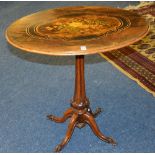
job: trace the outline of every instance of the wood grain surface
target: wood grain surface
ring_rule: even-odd
[[[21,18],[12,23],[6,30],[6,37],[9,43],[16,47],[25,51],[42,54],[53,55],[79,55],[94,54],[100,52],[108,51],[124,47],[129,45],[143,38],[147,33],[149,29],[149,25],[144,18],[137,14],[126,10],[109,7],[97,6],[79,6],[77,7],[65,7],[54,9],[47,10],[38,12]]]

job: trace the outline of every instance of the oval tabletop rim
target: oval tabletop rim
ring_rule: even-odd
[[[66,56],[79,55],[96,54],[101,52],[105,52],[114,50],[122,48],[134,43],[146,36],[149,31],[149,23],[141,16],[130,11],[118,8],[115,8],[107,6],[72,6],[70,7],[66,6],[64,7],[56,8],[52,9],[48,9],[36,12],[33,13],[22,17],[16,20],[9,25],[5,32],[5,36],[8,42],[13,46],[26,52],[34,53],[39,54],[58,56]],[[139,34],[141,36],[136,37],[132,39],[126,39],[126,41],[124,40],[123,44],[119,44],[115,46],[105,46],[103,47],[101,43],[97,44],[98,47],[92,47],[87,46],[87,44],[75,45],[75,44],[64,46],[62,48],[53,47],[56,49],[53,49],[48,47],[47,50],[43,49],[37,49],[35,46],[35,48],[32,46],[23,46],[16,43],[15,42],[9,35],[10,32],[9,32],[13,25],[17,23],[25,18],[33,17],[34,16],[41,13],[52,12],[56,10],[62,10],[70,9],[68,8],[75,10],[73,9],[79,8],[86,9],[94,8],[103,9],[103,12],[105,8],[106,9],[119,11],[123,13],[127,12],[128,13],[132,15],[136,15],[138,19],[140,19],[143,25],[145,23],[143,26],[143,33]],[[118,24],[117,23],[117,22],[113,17],[114,23]],[[81,50],[80,46],[81,47],[87,48],[85,49]],[[43,27],[39,27],[41,30],[45,28]],[[71,35],[66,36],[68,37],[67,40],[70,36],[73,37]],[[99,17],[101,18],[105,18],[106,21],[106,18],[104,17]],[[62,50],[65,46],[66,49]],[[25,34],[23,33],[22,35],[24,36]],[[119,32],[115,32],[118,33],[119,35]],[[84,40],[86,42],[87,42],[87,38],[86,41]],[[132,20],[131,17],[130,20]],[[58,38],[60,36],[59,34]],[[21,40],[20,36],[18,39],[20,38]],[[69,39],[68,43],[70,41]],[[79,47],[79,49],[76,48]],[[124,32],[126,31],[125,29]],[[18,33],[13,33],[16,34]],[[88,41],[89,43],[89,38]]]

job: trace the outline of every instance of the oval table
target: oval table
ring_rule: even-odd
[[[67,109],[62,117],[57,117],[53,115],[46,116],[51,120],[60,123],[65,122],[69,117],[70,120],[67,131],[65,137],[60,144],[55,147],[55,152],[59,152],[66,145],[70,139],[72,134],[75,127],[79,127],[80,128],[84,127],[86,123],[90,126],[95,135],[102,140],[108,143],[115,145],[117,143],[110,137],[106,137],[99,129],[94,118],[102,110],[99,108],[93,113],[90,107],[89,99],[87,98],[85,90],[84,67],[84,55],[91,54],[95,54],[101,52],[109,51],[127,46],[143,38],[147,34],[149,29],[149,25],[141,16],[129,11],[114,8],[110,7],[96,6],[79,6],[77,7],[65,7],[47,10],[38,12],[21,18],[14,22],[7,28],[6,33],[6,38],[9,43],[17,48],[21,49],[25,51],[30,52],[41,54],[61,56],[76,56],[75,71],[75,86],[74,95],[71,101],[71,107]]]

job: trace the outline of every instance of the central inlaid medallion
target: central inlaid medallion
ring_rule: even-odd
[[[116,17],[114,16],[111,17],[102,15],[78,15],[80,16],[70,17],[65,17],[57,18],[53,20],[49,23],[47,23],[40,25],[33,26],[29,27],[29,31],[31,35],[41,37],[47,39],[53,38],[56,39],[73,40],[92,39],[105,35],[111,34],[114,32],[118,32],[116,31],[121,30],[129,26],[130,24],[129,20],[123,17],[119,16]]]

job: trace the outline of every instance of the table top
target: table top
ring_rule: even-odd
[[[144,18],[137,14],[130,11],[110,7],[96,6],[77,6],[75,7],[65,7],[47,10],[38,12],[21,18],[12,23],[6,30],[6,37],[9,43],[16,47],[25,51],[42,54],[53,55],[77,55],[96,54],[94,53],[109,51],[127,46],[143,38],[147,33],[149,29],[149,25]]]

